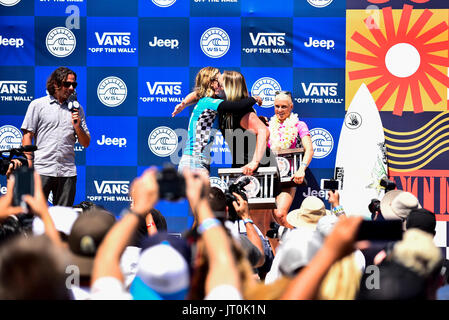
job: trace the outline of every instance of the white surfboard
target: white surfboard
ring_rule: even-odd
[[[384,191],[379,184],[381,179],[388,176],[384,133],[380,115],[374,100],[365,84],[362,84],[353,99],[346,113],[339,140],[337,152],[335,170],[336,178],[342,181],[342,189],[339,191],[340,195],[340,202],[348,216],[363,216],[368,219],[371,215],[368,206],[372,199],[380,199],[384,196]]]

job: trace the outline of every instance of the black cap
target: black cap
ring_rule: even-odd
[[[436,222],[436,218],[434,213],[428,210],[422,208],[420,209],[413,209],[410,213],[406,220],[406,229],[417,228],[421,230],[429,233],[435,235]]]

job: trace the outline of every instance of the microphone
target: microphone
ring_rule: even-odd
[[[68,108],[72,113],[79,110],[80,106],[79,102],[77,100],[77,94],[75,90],[69,97],[67,100]],[[76,125],[77,121],[77,120],[75,120],[74,122]]]

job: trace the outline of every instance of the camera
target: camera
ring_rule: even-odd
[[[279,238],[279,231],[280,225],[275,222],[271,222],[270,224],[270,228],[271,229],[267,230],[266,235],[267,237],[272,239]]]
[[[368,208],[371,213],[371,219],[374,220],[383,220],[381,213],[380,202],[380,200],[376,199],[372,199],[369,205],[368,204]],[[392,190],[396,189],[396,183],[386,178],[382,178],[380,181],[380,186],[384,188],[386,193]]]
[[[0,244],[2,244],[6,241],[18,235],[23,234],[30,234],[32,231],[32,223],[35,215],[29,214],[19,214],[10,216],[3,220],[0,224]]]
[[[23,166],[28,166],[28,162],[25,156],[24,152],[29,152],[37,150],[37,146],[28,145],[30,146],[22,146],[18,148],[14,148],[6,150],[1,150],[0,153],[0,175],[6,175],[6,174],[11,163],[13,159],[17,159],[21,162]],[[5,156],[6,153],[9,153],[9,155]]]
[[[166,164],[162,170],[157,173],[157,181],[159,185],[159,198],[164,200],[171,201],[176,201],[186,197],[186,191],[185,180],[183,176],[177,172],[177,171],[172,165]]]
[[[239,218],[238,214],[236,212],[232,203],[235,201],[238,202],[236,197],[232,194],[235,193],[239,194],[245,201],[249,201],[248,200],[244,187],[250,183],[251,182],[250,178],[247,177],[237,182],[230,185],[225,193],[226,201],[226,206],[228,207],[229,213],[229,220],[233,222],[238,220]]]
[[[386,193],[392,190],[396,189],[396,185],[395,182],[384,177],[380,181],[380,186],[384,188]]]

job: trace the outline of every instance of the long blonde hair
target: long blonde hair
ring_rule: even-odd
[[[197,94],[199,98],[208,97],[213,97],[215,93],[214,89],[210,86],[213,80],[218,80],[218,75],[220,74],[220,70],[214,67],[204,67],[197,73],[195,81],[195,89],[194,89]]]
[[[319,300],[354,300],[359,290],[362,273],[356,263],[356,259],[354,254],[351,254],[334,263],[328,272],[321,285],[319,291],[317,298]]]
[[[226,95],[226,99],[230,101],[236,101],[245,98],[249,96],[247,87],[246,82],[243,76],[240,72],[234,71],[223,71],[223,82],[224,90]]]

